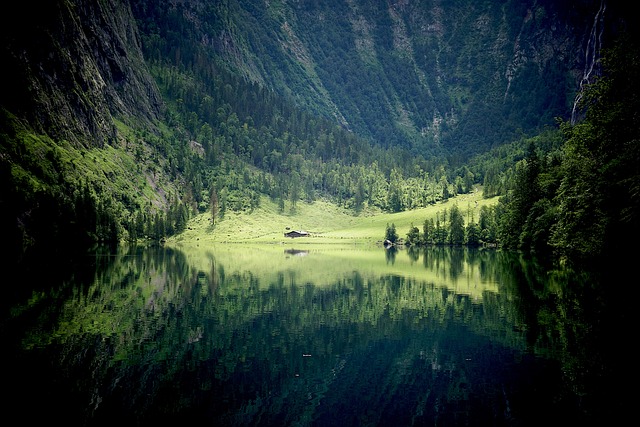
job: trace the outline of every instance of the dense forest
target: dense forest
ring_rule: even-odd
[[[134,0],[132,6],[145,41],[146,59],[167,61],[197,73],[212,62],[247,80],[269,88],[304,109],[325,116],[369,141],[384,147],[403,147],[428,157],[445,154],[463,157],[511,141],[520,134],[528,134],[568,113],[584,67],[588,66],[591,58],[577,52],[592,34],[594,17],[599,21],[602,4],[597,1],[558,2],[550,1],[502,1],[478,2],[466,0],[442,3],[429,1],[405,2],[367,1],[323,2],[305,1],[293,2],[250,0],[208,3],[197,1],[165,2]]]
[[[510,91],[499,115],[489,100],[498,92],[498,82],[480,86],[493,69],[472,52],[488,40],[483,32],[455,42],[466,54],[456,57],[449,46],[438,59],[440,65],[415,62],[416,52],[405,46],[412,56],[398,55],[398,46],[413,30],[397,23],[412,10],[378,10],[379,5],[349,3],[364,21],[350,23],[365,38],[353,40],[353,34],[339,34],[340,26],[310,31],[304,43],[287,32],[287,24],[300,26],[301,17],[336,15],[340,10],[316,10],[319,5],[289,10],[277,1],[265,12],[256,2],[178,3],[131,0],[131,8],[104,3],[113,10],[73,9],[63,2],[51,4],[52,16],[75,23],[75,12],[93,17],[116,11],[121,20],[113,28],[134,28],[107,38],[111,44],[120,38],[139,50],[145,64],[136,63],[124,47],[96,61],[103,78],[85,77],[87,59],[72,61],[57,32],[70,30],[41,18],[30,35],[10,24],[2,29],[3,54],[18,87],[2,93],[0,123],[1,222],[7,225],[5,236],[16,254],[42,242],[90,243],[163,238],[183,231],[193,215],[209,212],[215,220],[223,219],[226,211],[253,211],[265,195],[284,208],[325,198],[358,214],[364,210],[398,212],[423,207],[480,188],[486,197],[501,196],[500,203],[473,219],[456,210],[445,211],[434,221],[418,219],[413,229],[396,231],[411,244],[485,244],[568,257],[596,257],[623,243],[634,243],[638,235],[639,171],[637,100],[638,47],[632,36],[622,37],[630,26],[619,24],[606,34],[607,48],[593,58],[598,78],[583,81],[577,117],[572,106],[576,89],[566,90],[573,69],[563,69],[562,60],[548,61],[537,75],[533,61],[507,82]],[[518,32],[510,20],[500,32],[544,44],[545,13],[576,23],[580,12],[545,4],[537,6],[534,25]],[[300,59],[325,57],[326,65],[308,63],[302,73],[270,44],[269,35],[258,36],[266,21],[291,38],[279,40]],[[95,117],[87,108],[100,104],[90,94],[91,85],[103,79],[119,90],[123,102],[105,101],[108,118]],[[461,83],[451,93],[420,80],[430,66],[434,74]],[[139,89],[140,99],[126,99],[126,85],[147,72],[153,83]],[[73,120],[86,115],[94,127],[82,134],[64,131]],[[40,36],[60,51],[60,64],[36,48]],[[530,16],[513,2],[506,2],[501,12],[509,16]],[[56,112],[52,106],[69,96],[78,110]],[[439,107],[458,111],[456,120],[434,119]],[[498,20],[500,3],[490,3],[480,16]],[[394,46],[375,30],[396,29]],[[33,62],[42,61],[44,77],[21,56],[24,50]],[[427,49],[433,41],[412,37],[414,49]],[[41,91],[49,94],[31,106],[25,96]],[[219,53],[236,50],[241,68]],[[85,26],[78,33],[100,35],[104,29]],[[118,55],[128,59],[133,72],[113,59]],[[471,25],[473,15],[465,14],[457,26]],[[345,68],[329,79],[330,66]],[[334,107],[324,101],[329,92],[334,94]],[[47,122],[41,118],[49,114],[64,118]],[[367,69],[372,75],[363,74],[362,62],[372,61]],[[386,112],[391,98],[402,101]],[[308,95],[305,78],[318,97]],[[209,42],[210,34],[230,35]],[[375,50],[362,50],[370,42],[379,47]],[[441,71],[442,64],[450,65],[451,74]],[[360,80],[338,82],[347,75]],[[422,112],[401,118],[403,111]],[[569,54],[557,47],[560,58]],[[255,58],[243,63],[250,51]],[[531,80],[536,89],[522,85]],[[22,65],[32,72],[20,74]]]
[[[465,220],[465,213],[456,206],[424,221],[422,229],[414,225],[407,233],[405,242],[410,245],[440,244],[471,245],[489,244],[574,261],[594,259],[607,255],[618,256],[632,250],[640,237],[640,127],[639,80],[640,60],[637,40],[623,36],[614,48],[607,51],[602,60],[603,74],[585,89],[580,106],[585,112],[585,118],[575,124],[559,121],[559,132],[553,131],[525,141],[523,157],[503,174],[510,176],[509,183],[491,183],[493,162],[483,169],[486,194],[501,194],[500,202],[493,208],[482,207],[479,218]],[[393,242],[402,238],[392,223],[387,228],[385,238]],[[482,156],[474,160],[482,165],[488,161]]]

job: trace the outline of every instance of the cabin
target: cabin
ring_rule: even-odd
[[[294,238],[299,237],[307,237],[311,235],[308,232],[299,230],[294,230],[284,233],[285,238],[286,237]]]

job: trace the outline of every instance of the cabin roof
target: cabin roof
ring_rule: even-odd
[[[288,237],[307,236],[309,235],[309,232],[302,230],[294,230],[290,231],[283,234]]]

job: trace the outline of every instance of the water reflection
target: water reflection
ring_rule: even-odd
[[[610,400],[601,390],[611,371],[601,347],[602,331],[594,327],[594,314],[601,323],[604,310],[600,293],[592,293],[593,278],[566,271],[549,271],[517,254],[456,248],[435,248],[392,252],[382,249],[283,249],[279,247],[230,247],[187,249],[131,247],[90,257],[93,274],[69,275],[45,289],[38,287],[28,298],[16,302],[3,318],[2,339],[7,347],[4,364],[19,374],[10,382],[9,415],[28,402],[37,402],[43,411],[20,412],[22,421],[63,420],[66,424],[105,425],[127,419],[143,425],[164,422],[214,422],[218,425],[532,425],[550,420],[582,425],[610,419]]]
[[[309,251],[307,250],[293,249],[286,249],[284,252],[287,254],[294,256],[305,256],[309,254]]]

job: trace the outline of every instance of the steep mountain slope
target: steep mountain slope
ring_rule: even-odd
[[[68,140],[78,146],[99,146],[116,140],[115,118],[132,118],[144,122],[150,122],[157,119],[162,103],[156,87],[147,70],[141,53],[139,35],[129,7],[117,1],[80,1],[70,2],[57,0],[45,2],[22,1],[2,14],[0,29],[0,54],[3,59],[3,75],[7,84],[0,94],[0,105],[25,120],[38,131],[54,138]]]
[[[151,128],[163,112],[163,102],[143,59],[137,27],[128,4],[116,0],[94,1],[55,0],[46,2],[26,1],[17,3],[2,13],[0,19],[0,55],[5,82],[0,92],[0,222],[3,227],[4,249],[13,257],[34,243],[71,244],[117,238],[127,217],[143,206],[150,212],[149,205],[167,205],[153,176],[141,162],[135,163],[133,139],[122,132],[123,123]],[[137,143],[138,152],[143,153],[145,146]]]
[[[586,68],[591,66],[594,43],[603,38],[604,24],[612,22],[601,0],[559,2],[546,0],[456,1],[396,1],[349,0],[344,2],[235,0],[214,3],[197,0],[162,2],[133,0],[135,14],[145,34],[147,56],[161,55],[189,67],[196,66],[203,52],[228,65],[229,69],[294,100],[299,105],[335,119],[345,127],[377,144],[409,148],[424,154],[476,153],[508,141],[523,132],[531,133],[553,123],[555,116],[568,118]]]

